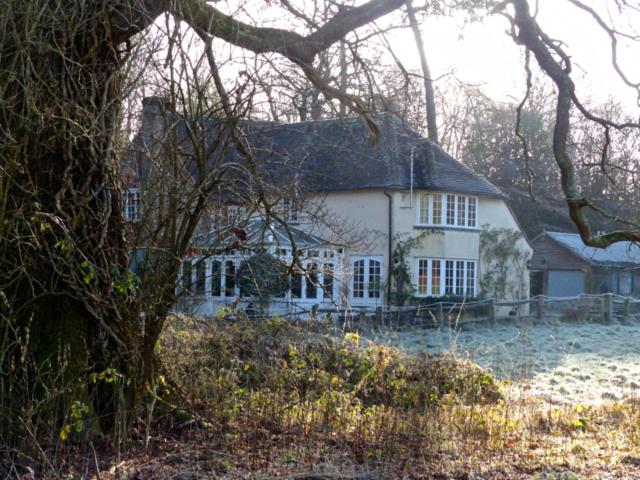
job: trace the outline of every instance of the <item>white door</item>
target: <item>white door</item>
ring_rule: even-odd
[[[383,300],[382,269],[382,257],[361,257],[351,257],[351,279],[349,293],[350,300],[353,305],[377,305],[382,304]]]

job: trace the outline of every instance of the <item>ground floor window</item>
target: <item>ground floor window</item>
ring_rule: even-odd
[[[376,301],[381,298],[382,288],[382,260],[378,257],[353,257],[351,264],[352,277],[351,280],[351,298],[355,301]]]
[[[246,257],[239,255],[230,257],[214,256],[206,258],[198,257],[183,262],[180,274],[180,284],[185,295],[207,295],[217,298],[235,298],[239,296],[243,296],[236,278],[237,272]],[[336,294],[335,265],[332,261],[326,262],[317,254],[314,260],[302,262],[302,268],[298,268],[290,277],[290,290],[278,298],[288,298],[292,300],[329,300],[334,299]],[[380,277],[374,265],[370,274],[370,278]],[[372,290],[369,294],[380,294]],[[328,254],[326,260],[330,260]],[[286,261],[291,261],[290,257]]]
[[[417,292],[418,296],[439,296],[443,294],[448,295],[468,296],[472,297],[476,297],[477,273],[477,262],[473,260],[431,259],[427,258],[417,259],[416,271],[417,279],[416,277]]]

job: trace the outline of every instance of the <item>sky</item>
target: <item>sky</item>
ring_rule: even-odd
[[[512,100],[521,98],[524,86],[523,56],[521,47],[517,46],[507,33],[508,23],[503,17],[495,15],[473,24],[465,24],[463,16],[431,18],[422,23],[421,27],[433,76],[437,78],[449,72],[454,72],[459,79],[469,83],[480,85],[486,94],[497,100]],[[636,101],[636,94],[617,77],[611,65],[611,50],[608,36],[594,21],[589,14],[578,9],[566,0],[540,0],[539,24],[552,38],[562,40],[574,63],[574,78],[578,87],[578,93],[583,97],[588,96],[601,101],[613,97],[623,102],[629,111],[639,112]],[[622,17],[603,8],[610,0],[582,0],[594,7],[621,30],[636,34],[640,27],[640,12],[631,17]],[[407,45],[413,45],[413,38],[410,31],[397,31],[390,42],[406,64],[420,68],[415,51]],[[623,45],[620,51],[620,62],[633,81],[640,82],[640,45],[635,45],[633,49]],[[634,22],[638,29],[633,32]]]
[[[524,92],[525,82],[522,48],[515,44],[507,32],[509,25],[506,19],[497,15],[490,16],[481,21],[469,23],[463,14],[453,16],[431,16],[422,21],[421,27],[433,78],[443,78],[440,82],[446,82],[447,74],[451,73],[464,83],[479,86],[486,95],[498,101],[519,102]],[[611,97],[623,103],[626,110],[635,116],[640,115],[636,93],[618,78],[611,65],[611,51],[608,37],[588,14],[571,5],[570,0],[538,0],[540,9],[538,19],[540,25],[552,38],[562,40],[565,50],[571,55],[574,66],[573,76],[580,98],[603,102]],[[229,0],[215,7],[255,25],[294,28],[292,23],[283,26],[283,11],[278,1],[264,4],[264,0],[258,0],[259,10],[252,9],[255,3],[243,1]],[[418,72],[420,65],[411,30],[407,29],[395,29],[388,35],[392,48],[405,65]],[[634,0],[638,10],[632,17],[622,17],[604,7],[613,5],[615,0],[580,0],[596,9],[608,21],[624,32],[638,34],[640,30],[640,2]],[[224,57],[240,59],[237,63],[233,61],[225,64],[224,74],[231,85],[237,80],[238,73],[248,66],[243,64],[250,55],[222,41],[217,41],[218,58],[224,63]],[[632,80],[640,83],[640,42],[632,48],[620,45],[621,64]],[[397,21],[397,14],[381,19],[381,23]],[[292,0],[293,4],[302,4],[311,0]],[[246,6],[238,11],[238,4]],[[529,0],[532,5],[537,0]]]

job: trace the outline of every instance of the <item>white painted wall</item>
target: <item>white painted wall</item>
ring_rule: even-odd
[[[383,261],[382,278],[386,283],[389,263],[388,248],[388,218],[389,200],[383,189],[323,193],[305,199],[311,205],[320,206],[321,214],[316,218],[302,218],[299,227],[330,241],[347,244],[343,258],[342,284],[337,293],[341,299],[347,298],[347,287],[350,283],[350,267],[351,257],[378,257]],[[520,230],[515,218],[503,200],[496,198],[478,197],[477,229],[446,228],[448,227],[428,229],[416,227],[418,211],[418,196],[421,192],[415,191],[412,199],[408,192],[391,192],[393,203],[393,235],[402,234],[403,239],[424,234],[424,238],[412,254],[411,268],[416,279],[417,258],[472,260],[478,261],[477,287],[479,292],[479,281],[486,267],[480,258],[480,226],[487,225],[491,228],[505,228]],[[207,314],[212,315],[226,302],[207,299],[206,306],[202,305]],[[528,269],[518,278],[516,271],[512,270],[510,282],[525,282],[528,293],[529,279]],[[526,240],[522,240],[520,247],[531,255],[532,249]],[[383,303],[381,298],[377,303]]]
[[[506,228],[520,231],[519,225],[503,199],[487,197],[478,197],[477,229],[454,229],[445,227],[430,229],[416,227],[418,211],[418,197],[421,191],[415,191],[412,198],[408,191],[401,192],[397,191],[391,193],[393,200],[393,230],[394,236],[400,233],[403,239],[417,236],[423,234],[424,238],[412,254],[413,259],[422,258],[439,258],[479,260],[478,271],[478,283],[486,267],[480,259],[480,228],[486,224],[491,228]],[[361,190],[363,191],[332,192],[313,198],[317,202],[322,202],[328,212],[345,225],[352,225],[354,230],[368,237],[369,244],[360,244],[349,250],[352,255],[372,255],[381,256],[384,261],[384,277],[386,278],[389,263],[388,252],[388,199],[382,190]],[[513,268],[510,282],[523,282],[527,293],[529,285],[529,271],[519,274]],[[531,256],[532,250],[527,241],[522,239],[519,246]],[[331,230],[317,231],[322,237],[331,238]],[[412,270],[417,267],[417,260],[412,262]]]
[[[506,203],[500,199],[492,198],[482,198],[480,205],[481,211],[479,225],[482,226],[486,224],[491,228],[506,228],[519,231],[521,230],[515,218]],[[512,284],[522,281],[524,285],[525,296],[528,296],[530,288],[530,279],[529,270],[526,268],[522,277],[517,277],[517,273],[515,269],[511,267],[508,283]],[[528,241],[523,236],[518,245],[519,249],[525,252],[530,259],[534,251]],[[486,270],[487,266],[480,261],[480,275]]]

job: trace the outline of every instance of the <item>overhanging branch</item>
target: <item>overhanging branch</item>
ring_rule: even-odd
[[[297,63],[312,64],[316,54],[343,38],[346,34],[379,18],[401,7],[405,0],[373,0],[354,8],[344,8],[330,20],[309,35],[304,36],[286,29],[258,27],[239,21],[215,8],[204,0],[130,0],[126,2],[121,2],[111,10],[110,26],[114,40],[119,43],[124,41],[148,27],[160,14],[168,12],[187,23],[201,34],[205,33],[256,53],[272,52],[281,54]]]

